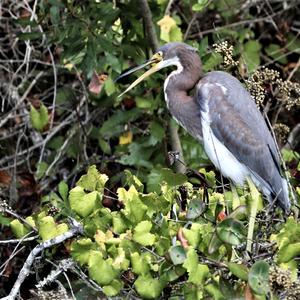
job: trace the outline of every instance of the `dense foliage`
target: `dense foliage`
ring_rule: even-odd
[[[296,205],[288,218],[265,202],[253,186],[234,189],[210,164],[201,145],[179,127],[179,133],[187,170],[185,174],[177,173],[175,167],[174,142],[168,128],[178,126],[171,119],[163,101],[162,83],[165,73],[156,74],[130,92],[128,96],[117,97],[134,76],[116,85],[114,79],[124,70],[149,58],[154,39],[145,18],[149,17],[160,44],[171,41],[184,41],[199,50],[205,72],[217,69],[227,70],[241,80],[252,94],[261,111],[268,117],[276,135],[295,195],[294,200],[299,203],[300,193],[299,133],[300,79],[300,54],[299,22],[300,12],[297,1],[258,2],[231,0],[168,1],[164,0],[138,1],[85,1],[65,0],[7,1],[0,6],[3,23],[0,44],[1,108],[0,184],[1,188],[1,266],[0,295],[5,296],[10,292],[29,253],[37,245],[64,234],[73,228],[68,218],[76,219],[83,227],[83,233],[46,250],[34,262],[35,273],[27,277],[20,290],[20,297],[43,299],[62,298],[90,299],[119,296],[130,299],[231,299],[235,298],[258,299],[300,299],[299,263],[300,247],[300,227]],[[259,203],[251,251],[246,251],[249,215],[253,202]],[[142,7],[145,2],[149,4],[152,16]],[[72,259],[66,268],[65,259]]]

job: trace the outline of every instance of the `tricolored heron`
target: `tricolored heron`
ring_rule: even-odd
[[[129,91],[148,76],[166,67],[174,66],[178,68],[172,71],[164,83],[164,93],[167,106],[174,119],[194,137],[202,143],[209,158],[215,166],[226,177],[233,181],[234,185],[243,185],[247,177],[250,177],[268,199],[270,203],[274,200],[287,213],[290,209],[290,202],[288,196],[287,182],[281,175],[279,155],[273,138],[263,118],[250,94],[236,78],[226,72],[214,71],[203,75],[201,62],[196,49],[184,43],[174,42],[161,46],[149,61],[120,75],[118,79],[122,78],[150,64],[151,68],[130,85],[120,96]],[[189,94],[195,88],[194,95]]]

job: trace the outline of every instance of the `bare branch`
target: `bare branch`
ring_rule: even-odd
[[[79,234],[83,234],[83,228],[81,224],[74,219],[70,219],[70,223],[71,229],[63,234],[60,235],[52,239],[46,241],[36,246],[31,252],[27,258],[10,293],[7,297],[2,298],[2,300],[13,300],[16,298],[22,284],[28,275],[29,275],[30,269],[37,255],[46,249],[63,242],[66,240],[71,238]]]

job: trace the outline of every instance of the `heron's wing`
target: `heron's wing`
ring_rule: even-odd
[[[200,105],[201,111],[208,112],[210,129],[215,137],[230,151],[237,160],[243,164],[255,175],[262,185],[269,189],[271,193],[276,193],[277,189],[275,185],[280,189],[281,183],[281,178],[278,171],[277,163],[272,154],[268,140],[272,138],[270,133],[267,129],[264,133],[258,133],[258,129],[265,124],[262,116],[257,119],[250,106],[246,112],[233,105],[233,101],[239,101],[239,99],[229,99],[228,89],[219,83],[213,82],[204,78],[199,82],[197,92],[197,99]],[[249,120],[252,117],[253,126],[249,126]]]
[[[265,121],[257,108],[255,103],[250,94],[236,78],[227,73],[218,71],[208,73],[200,82],[200,85],[204,83],[209,83],[222,90],[224,94],[221,107],[226,103],[230,112],[229,117],[231,113],[233,118],[240,119],[243,121],[244,127],[248,129],[256,139],[264,143],[264,147],[269,148],[264,150],[268,154],[270,153],[279,173],[281,172],[280,161],[277,149],[275,142]],[[209,101],[209,105],[220,107],[217,102]],[[233,120],[233,126],[235,126],[236,122],[237,121]]]

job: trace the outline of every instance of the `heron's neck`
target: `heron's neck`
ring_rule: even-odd
[[[177,69],[170,74],[165,81],[164,86],[164,90],[166,103],[169,110],[173,117],[192,135],[197,138],[201,140],[201,123],[191,126],[194,120],[199,120],[200,116],[200,112],[199,105],[194,97],[188,93],[195,87],[202,76],[201,61],[197,54],[197,59],[193,59],[193,64],[189,64],[188,66],[184,65],[178,63]]]
[[[165,99],[170,110],[174,106],[178,106],[182,103],[193,99],[193,97],[189,96],[189,92],[194,88],[202,76],[202,72],[201,61],[198,55],[196,53],[186,58],[182,58],[178,60],[176,64],[177,68],[169,75],[165,81],[164,85]]]

